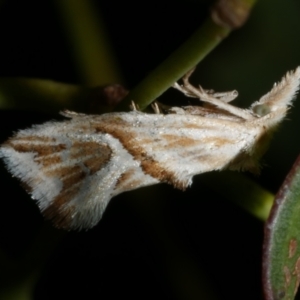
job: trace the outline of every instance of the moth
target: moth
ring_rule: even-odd
[[[274,130],[286,115],[299,87],[300,75],[300,66],[295,71],[287,73],[280,83],[274,85],[271,91],[252,104],[248,109],[242,109],[229,104],[237,96],[237,92],[217,93],[192,86],[189,82],[189,73],[183,79],[183,86],[177,83],[173,86],[188,96],[198,98],[204,102],[203,106],[172,107],[167,113],[162,113],[156,104],[154,114],[149,114],[138,111],[109,113],[101,115],[88,115],[67,111],[61,113],[70,120],[59,122],[49,122],[19,131],[0,146],[0,155],[10,173],[24,184],[46,218],[51,219],[57,227],[68,229],[87,229],[97,225],[111,198],[123,192],[162,182],[171,184],[176,188],[184,190],[191,184],[194,175],[215,170],[248,170],[252,172],[259,172],[259,159],[264,153]]]

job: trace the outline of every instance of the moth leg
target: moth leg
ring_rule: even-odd
[[[225,92],[215,92],[215,91],[211,89],[207,90],[203,89],[200,85],[200,89],[205,93],[209,95],[214,98],[216,98],[223,101],[228,103],[229,102],[233,101],[238,95],[238,93],[236,90]],[[186,73],[182,79],[184,83],[184,85],[189,84],[189,79],[190,77],[193,73],[195,69],[194,67],[193,69]],[[198,98],[198,96],[188,92],[188,91],[183,91],[179,84],[179,87],[183,93],[190,97]],[[178,87],[176,87],[177,88],[178,90]]]
[[[58,112],[61,114],[59,115],[61,115],[68,118],[72,119],[73,118],[79,117],[86,116],[86,114],[74,112],[74,111],[65,110],[63,111]]]
[[[238,92],[235,90],[231,91],[225,92],[220,92],[214,93],[216,92],[211,93],[211,96],[220,100],[228,103],[232,101],[238,96]],[[206,89],[205,92],[207,92]]]
[[[139,106],[137,104],[136,105],[134,101],[131,101],[130,108],[132,111],[140,111]]]
[[[182,78],[183,84],[182,86],[176,83],[172,86],[187,96],[190,97],[198,98],[203,101],[213,105],[234,115],[247,120],[251,120],[255,118],[253,114],[247,110],[236,107],[228,103],[234,99],[237,95],[236,91],[229,92],[227,95],[223,93],[222,94],[206,92],[200,85],[198,89],[189,83],[189,78],[193,71],[194,70],[190,71]],[[214,97],[215,94],[218,97]]]
[[[183,108],[179,107],[171,107],[168,111],[168,113],[182,115],[187,114],[187,113]]]
[[[156,101],[152,103],[151,106],[155,114],[160,114],[161,113],[159,105]]]
[[[236,90],[225,92],[216,92],[213,90],[206,90],[199,86],[199,90],[209,96],[222,101],[228,103],[232,101],[238,96],[238,92]],[[184,86],[181,86],[177,83],[176,83],[172,86],[176,89],[180,91],[188,97],[195,98],[199,98],[199,95],[196,95],[188,90],[186,90]]]

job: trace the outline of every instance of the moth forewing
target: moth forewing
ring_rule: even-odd
[[[300,76],[300,68],[294,72],[290,72],[268,93],[246,110],[235,107],[228,102],[238,95],[235,91],[231,93],[216,93],[191,86],[185,77],[184,86],[174,85],[188,96],[197,97],[210,105],[206,107],[194,107],[172,108],[169,114],[161,114],[158,106],[154,107],[156,114],[147,114],[137,111],[126,113],[110,113],[98,116],[79,114],[67,111],[63,114],[70,119],[62,122],[50,122],[27,129],[18,132],[0,147],[0,156],[4,161],[9,171],[29,187],[29,191],[46,217],[53,220],[56,226],[68,229],[92,228],[99,221],[110,199],[122,192],[161,182],[165,182],[183,190],[191,184],[194,175],[210,171],[223,169],[259,171],[258,159],[262,156],[274,129],[285,116],[288,108],[298,89]]]

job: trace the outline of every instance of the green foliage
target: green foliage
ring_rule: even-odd
[[[300,220],[299,216],[300,208],[300,158],[298,158],[275,198],[274,206],[265,228],[264,259],[264,282],[267,299],[293,299],[297,291],[300,281],[300,228]]]

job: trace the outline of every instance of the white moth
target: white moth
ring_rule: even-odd
[[[91,228],[98,223],[110,199],[123,192],[162,182],[168,183],[179,189],[184,189],[190,185],[194,175],[214,170],[248,170],[254,172],[260,171],[258,161],[265,151],[273,131],[285,116],[298,89],[300,78],[300,66],[293,72],[288,73],[279,84],[275,84],[272,90],[258,101],[254,102],[249,109],[240,109],[228,103],[236,97],[237,93],[218,94],[191,86],[188,81],[188,74],[183,80],[183,86],[173,85],[188,96],[200,98],[207,106],[173,107],[168,114],[161,114],[156,106],[156,114],[148,114],[137,111],[109,113],[101,115],[87,115],[70,112],[62,113],[71,120],[60,122],[50,122],[20,131],[2,145],[0,149],[0,156],[4,161],[9,171],[23,182],[45,216],[53,220],[56,226],[68,229]]]

